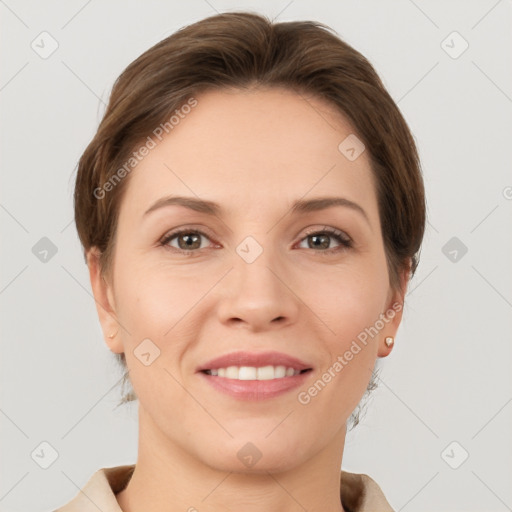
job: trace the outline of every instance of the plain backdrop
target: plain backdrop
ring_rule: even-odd
[[[114,409],[120,396],[120,372],[102,337],[87,273],[73,221],[72,196],[77,160],[96,131],[115,78],[139,54],[181,27],[218,12],[247,9],[284,21],[312,19],[324,22],[371,61],[406,119],[419,145],[427,194],[428,222],[419,268],[407,294],[404,318],[391,356],[379,361],[381,379],[360,425],[348,434],[342,468],[373,476],[396,511],[503,511],[512,509],[511,464],[512,374],[511,370],[512,256],[512,6],[510,0],[411,1],[244,1],[196,0],[187,2],[139,1],[0,1],[1,190],[0,195],[1,251],[0,300],[1,314],[0,511],[46,511],[68,502],[98,468],[135,462],[137,450],[136,404]]]

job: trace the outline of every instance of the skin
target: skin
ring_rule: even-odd
[[[306,406],[298,401],[297,393],[308,388],[346,351],[361,332],[404,297],[408,280],[404,273],[400,291],[390,288],[374,183],[367,152],[350,162],[337,147],[354,130],[340,114],[320,98],[305,98],[289,90],[273,88],[244,91],[213,91],[197,96],[198,104],[138,165],[129,176],[128,188],[121,204],[112,276],[102,279],[95,247],[87,253],[91,282],[106,343],[114,353],[124,352],[135,392],[139,399],[139,444],[136,468],[127,488],[116,496],[124,512],[205,511],[237,510],[278,512],[304,511],[341,511],[339,479],[348,419],[366,389],[377,357],[385,357],[392,351],[384,343],[385,336],[395,336],[402,316],[400,311]],[[275,350],[296,356],[314,367],[304,385],[281,396],[257,402],[244,402],[216,391],[195,373],[197,366],[211,358],[237,350],[261,351]],[[291,205],[294,200],[334,195],[344,197],[362,206],[369,220],[352,208],[335,206],[318,212],[290,214]],[[143,215],[156,200],[172,194],[196,197],[220,203],[222,213],[215,217],[174,204]],[[179,253],[180,236],[162,246],[158,242],[174,228],[199,228],[207,234],[192,247],[193,256]],[[346,248],[330,235],[328,248],[315,246],[306,228],[320,232],[326,226],[340,230],[353,240],[353,248]],[[133,352],[146,337],[159,347],[161,355],[146,367]],[[260,256],[249,265],[235,249],[249,235],[264,249]],[[236,454],[249,441],[263,454],[256,464],[247,468]]]

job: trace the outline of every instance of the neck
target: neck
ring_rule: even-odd
[[[344,512],[340,497],[340,471],[346,432],[345,426],[338,431],[330,443],[312,457],[293,467],[277,471],[270,469],[256,471],[257,465],[243,473],[238,466],[232,470],[216,468],[183,449],[163,434],[140,405],[139,408],[139,433],[138,456],[134,472],[126,488],[115,496],[123,512],[133,512],[141,510],[148,512],[213,512],[229,510],[280,512]]]

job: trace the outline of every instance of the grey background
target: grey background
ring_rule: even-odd
[[[512,511],[511,462],[512,374],[511,370],[512,254],[512,178],[511,172],[512,116],[512,6],[510,1],[300,1],[233,1],[149,2],[81,0],[37,2],[1,1],[1,170],[0,217],[2,242],[0,286],[1,327],[1,408],[0,507],[1,511],[51,510],[71,499],[97,468],[135,462],[137,443],[136,404],[114,409],[121,392],[119,369],[103,341],[85,265],[73,222],[72,197],[76,162],[95,131],[116,76],[141,53],[182,26],[220,11],[250,9],[284,21],[311,18],[328,24],[372,62],[409,124],[419,145],[427,191],[429,221],[419,268],[407,297],[404,318],[391,356],[381,361],[380,385],[370,400],[363,422],[347,436],[343,467],[349,471],[367,473],[377,481],[396,511]],[[54,447],[59,457],[48,469],[42,469],[30,455],[44,440]],[[58,49],[46,59],[31,48],[32,41],[48,49],[50,41],[40,42],[44,30],[58,42]],[[58,251],[41,260],[41,238],[47,237]],[[458,58],[448,55],[461,49],[461,39],[447,38],[455,30],[470,44]],[[465,450],[470,456],[461,464]],[[461,242],[468,248],[462,256]]]

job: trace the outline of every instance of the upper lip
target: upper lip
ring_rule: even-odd
[[[269,365],[291,367],[298,370],[312,369],[312,366],[291,355],[272,351],[253,353],[242,351],[237,351],[220,356],[210,360],[201,365],[197,368],[196,372],[221,368],[226,368],[230,366],[239,366],[260,367]]]

